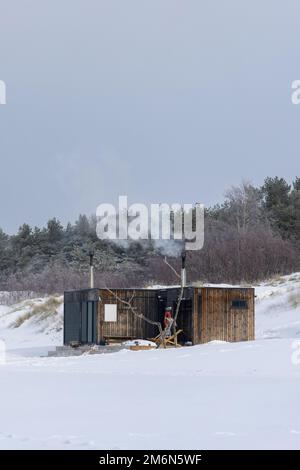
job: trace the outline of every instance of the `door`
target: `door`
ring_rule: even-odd
[[[248,340],[248,328],[247,330],[248,322],[248,312],[244,310],[236,310],[232,309],[231,311],[232,321],[232,337],[233,335],[232,341],[244,341]]]
[[[72,342],[80,342],[81,338],[80,339],[81,319],[81,302],[74,302],[66,301],[64,304],[64,345],[68,345]]]
[[[81,343],[86,344],[90,344],[97,343],[97,302],[93,301],[82,301],[81,318]]]
[[[193,334],[192,321],[193,323],[192,314],[192,299],[182,299],[180,306],[178,315],[177,320],[177,330],[181,329],[183,331],[181,335],[181,339],[185,341],[193,341]],[[176,313],[177,303],[175,300],[173,303],[173,317]]]

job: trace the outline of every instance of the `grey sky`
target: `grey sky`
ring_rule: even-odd
[[[220,201],[226,188],[245,179],[259,185],[267,175],[281,175],[289,179],[299,174],[299,141],[300,107],[291,104],[291,81],[300,78],[299,1],[249,0],[125,0],[0,0],[0,78],[7,84],[7,105],[0,105],[0,150],[1,170],[0,193],[0,226],[11,233],[24,221],[34,225],[43,225],[50,217],[57,216],[62,222],[73,221],[80,212],[93,213],[100,202],[115,202],[118,194],[127,194],[130,202],[202,202],[208,205]]]

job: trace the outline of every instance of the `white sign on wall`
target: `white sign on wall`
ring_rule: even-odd
[[[115,304],[105,304],[104,307],[104,321],[112,322],[116,322],[117,320],[117,305]]]

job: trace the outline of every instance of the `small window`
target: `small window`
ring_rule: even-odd
[[[104,307],[104,321],[107,322],[116,322],[117,320],[117,305],[115,304],[105,304]]]
[[[247,309],[248,307],[247,301],[245,300],[233,300],[232,303],[232,308],[239,309]]]

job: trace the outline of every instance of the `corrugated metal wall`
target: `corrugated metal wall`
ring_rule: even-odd
[[[99,294],[98,289],[87,289],[85,290],[65,292],[64,297],[64,344],[68,345],[72,342],[89,343],[96,343],[98,340],[97,334],[98,316],[98,304]]]
[[[77,302],[67,301],[65,299],[64,306],[64,344],[67,345],[71,342],[80,342],[81,320],[81,303]]]

